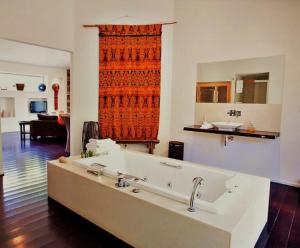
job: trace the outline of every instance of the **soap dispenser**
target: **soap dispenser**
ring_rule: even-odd
[[[253,122],[254,121],[250,121],[248,125],[247,131],[248,129],[248,131],[253,133],[254,131],[255,133],[255,128]]]

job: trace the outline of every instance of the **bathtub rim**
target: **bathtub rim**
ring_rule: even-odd
[[[67,164],[68,167],[64,166],[60,166],[61,163],[57,160],[52,160],[47,162],[48,166],[55,166],[61,169],[65,170],[78,176],[84,177],[84,179],[90,180],[104,187],[108,187],[112,190],[124,193],[128,196],[138,199],[138,200],[157,207],[170,211],[174,213],[190,219],[194,221],[199,221],[206,225],[217,229],[221,231],[226,232],[230,234],[234,229],[235,225],[231,228],[227,228],[219,226],[213,224],[209,221],[202,220],[200,215],[203,215],[204,211],[191,212],[187,211],[186,205],[180,202],[162,196],[148,191],[142,190],[139,194],[134,194],[131,190],[135,187],[130,186],[126,188],[119,188],[115,186],[116,181],[109,177],[105,176],[101,176],[97,177],[86,172],[85,168],[79,168],[79,167],[72,164]],[[162,206],[161,201],[171,203],[177,203],[175,208],[171,206]],[[206,212],[207,215],[212,216],[219,216],[211,213]],[[80,170],[74,170],[74,166]],[[50,196],[49,197],[55,200],[56,199]],[[149,195],[152,198],[149,201]]]
[[[136,196],[137,195],[126,191],[119,190],[109,184],[115,182],[111,178],[107,177],[102,178],[103,182],[99,184],[99,180],[95,180],[94,176],[87,173],[86,172],[83,176],[80,171],[74,171],[70,168],[66,167],[64,164],[62,167],[58,160],[53,160],[51,161],[47,161],[48,166],[47,167],[47,171],[49,175],[49,170],[53,169],[50,167],[57,167],[59,171],[61,169],[78,177],[82,177],[82,180],[86,180],[90,181],[99,187],[107,188],[111,191],[115,191],[118,193],[125,193],[127,197],[143,203],[147,202],[146,203],[156,208],[160,208],[164,211],[169,211],[173,214],[179,214],[182,218],[186,218],[194,222],[201,222],[201,225],[206,226],[209,228],[214,229],[221,233],[222,233],[228,237],[228,245],[230,245],[230,237],[232,236],[232,232],[214,225],[212,225],[203,221],[179,213],[170,208],[162,207],[161,204],[157,204],[155,203]],[[131,243],[127,236],[128,235],[121,235],[118,233],[113,232],[113,230],[104,225],[104,226],[99,225],[94,219],[88,217],[85,212],[79,211],[70,204],[65,201],[61,201],[55,195],[49,195],[49,199],[50,198],[68,208],[75,213],[90,221],[101,228],[107,231],[113,235],[130,244]],[[145,197],[149,197],[147,195],[153,193],[147,192]],[[69,167],[73,166],[71,163]],[[158,198],[162,198],[159,195]]]
[[[181,193],[174,190],[170,190],[147,182],[137,182],[131,181],[130,183],[132,187],[139,188],[146,191],[156,194],[184,204],[186,205],[188,209],[190,196],[189,195],[185,195]],[[195,199],[195,207],[200,211],[206,211],[210,213],[221,215],[224,213],[224,209],[218,207],[218,203],[225,198],[226,200],[228,191],[234,191],[234,189],[229,186],[236,175],[236,173],[228,178],[225,182],[224,187],[225,187],[224,192],[217,197],[214,201],[208,201],[201,199]],[[82,161],[87,161],[92,160],[91,165],[97,157],[94,157],[94,159],[84,159],[74,160],[73,163],[75,166],[79,166],[80,168],[89,169],[93,169],[100,172],[97,168],[94,168],[90,165],[79,163]],[[109,169],[109,165],[103,168],[102,175],[109,177],[115,180],[117,179],[117,172],[113,170]]]
[[[151,192],[146,191],[142,191],[138,194],[133,194],[131,191],[133,187],[131,187],[124,189],[115,187],[115,180],[106,176],[102,177],[97,177],[86,172],[86,170],[77,166],[72,164],[73,160],[80,159],[80,156],[73,156],[68,159],[68,163],[61,163],[57,160],[48,161],[48,166],[55,166],[73,173],[86,178],[100,184],[103,186],[111,188],[113,190],[120,191],[131,197],[135,197],[142,201],[173,212],[180,215],[191,219],[195,221],[199,221],[207,225],[218,229],[227,232],[232,233],[235,229],[235,228],[246,213],[248,208],[243,207],[236,212],[231,215],[227,213],[221,216],[204,211],[197,211],[193,213],[186,210],[186,205],[180,202],[162,196]],[[243,176],[250,177],[257,180],[260,183],[270,182],[270,180],[266,178],[235,172],[239,175],[243,177]],[[136,153],[136,151],[129,151],[132,153]],[[152,156],[154,155],[143,154],[148,156]],[[163,207],[162,203],[166,204]],[[219,170],[224,171],[223,168]],[[221,221],[222,217],[225,219]],[[217,168],[212,171],[218,170]]]
[[[232,195],[227,194],[229,191],[233,193],[240,190],[239,188],[237,189],[234,188],[235,182],[234,184],[233,179],[239,175],[240,176],[251,177],[258,180],[268,180],[270,183],[270,179],[253,175],[237,172],[236,171],[219,168],[203,164],[198,164],[194,162],[178,160],[176,159],[160,156],[146,153],[139,151],[131,150],[122,148],[116,152],[124,152],[124,157],[126,153],[127,154],[142,156],[143,157],[153,159],[153,157],[160,162],[168,162],[173,161],[177,165],[191,167],[197,169],[201,169],[209,171],[211,173],[215,173],[230,177],[225,182],[225,186],[227,190],[222,194],[213,202],[204,201],[200,201],[200,205],[201,204],[205,205],[203,209],[198,209],[198,211],[206,211],[211,214],[217,215],[218,216],[223,215],[229,210],[223,207],[217,207],[216,205],[221,204],[222,205],[224,201],[229,201],[232,199]],[[182,203],[188,207],[184,202],[176,200],[158,193],[149,190],[148,192],[154,194],[158,195],[162,197],[167,198],[173,201]],[[98,157],[111,155],[110,153],[105,155],[95,156],[87,159],[93,160]],[[214,210],[210,211],[204,208],[208,205]],[[196,199],[196,208],[199,203],[198,199]]]

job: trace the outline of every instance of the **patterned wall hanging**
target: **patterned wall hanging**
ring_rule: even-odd
[[[101,138],[111,138],[115,140],[156,140],[158,135],[159,123],[161,63],[161,24],[153,25],[99,25],[99,57],[100,61],[99,66],[99,128]]]

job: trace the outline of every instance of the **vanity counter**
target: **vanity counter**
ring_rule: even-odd
[[[277,132],[260,131],[250,132],[249,131],[242,129],[238,129],[234,131],[230,131],[220,130],[218,128],[202,129],[201,130],[201,125],[193,125],[191,126],[184,127],[183,131],[184,130],[187,131],[202,132],[207,133],[211,133],[227,135],[232,135],[241,136],[258,138],[271,139],[275,139],[279,137],[281,133]]]

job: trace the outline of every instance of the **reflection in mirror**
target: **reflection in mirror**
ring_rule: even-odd
[[[196,98],[196,102],[203,102],[210,103],[208,102],[219,103],[226,103],[230,102],[231,81],[227,81],[225,82],[201,82],[197,83]]]
[[[236,79],[235,98],[235,102],[238,103],[251,103],[266,104],[267,102],[267,91],[268,87],[269,73],[259,73],[257,74],[251,74],[237,75]]]
[[[198,70],[196,90],[196,103],[241,103],[272,104],[279,104],[281,103],[284,74],[284,56],[273,56],[271,57],[266,57],[219,62],[205,63],[198,64]]]

